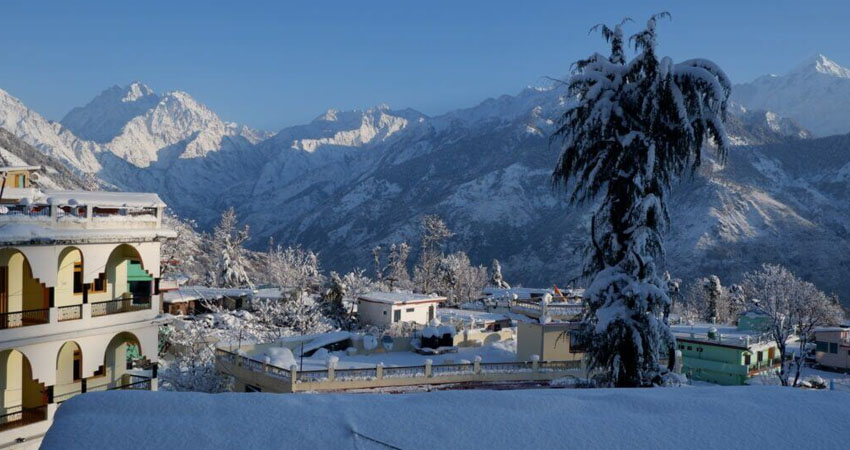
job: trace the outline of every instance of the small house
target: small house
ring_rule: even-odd
[[[835,327],[827,327],[817,328],[814,333],[816,346],[815,353],[815,357],[818,365],[828,368],[838,370],[850,370],[850,326],[839,326]]]
[[[395,323],[410,322],[425,325],[435,318],[438,306],[446,301],[445,297],[438,296],[398,292],[374,292],[358,296],[358,316],[362,324],[388,327]]]
[[[673,326],[677,342],[677,348],[682,354],[683,373],[691,379],[724,385],[743,385],[753,376],[774,372],[780,368],[780,356],[776,343],[764,334],[742,331],[735,327],[709,324],[698,324],[691,326]]]
[[[517,361],[529,361],[534,354],[544,361],[580,361],[584,355],[584,348],[580,341],[578,331],[580,322],[550,322],[545,324],[530,322],[518,322],[517,327]]]

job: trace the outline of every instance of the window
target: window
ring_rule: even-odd
[[[82,375],[81,352],[75,349],[73,357],[73,381],[80,381],[82,378],[81,373]]]
[[[406,311],[407,313],[411,313],[414,312],[414,308],[407,308]]]
[[[829,343],[829,353],[836,354],[837,354],[838,350],[838,344],[836,343],[831,343],[833,342]]]
[[[819,352],[823,352],[825,353],[829,351],[829,344],[828,342],[820,341],[816,341],[816,351]]]
[[[383,315],[387,315],[387,311],[385,309],[383,312]]]
[[[90,287],[90,293],[99,293],[106,292],[106,273],[101,273],[93,282]]]
[[[82,262],[74,262],[73,285],[73,292],[76,296],[83,293],[83,283]]]
[[[586,342],[583,338],[583,336],[579,330],[570,330],[569,333],[569,337],[570,353],[581,353],[586,351]]]
[[[749,354],[745,354],[744,357],[744,365],[748,366],[751,365],[751,355]]]
[[[763,360],[763,351],[758,351],[757,354],[757,360],[758,362],[762,362]]]
[[[393,313],[393,322],[399,322],[401,318],[401,310],[394,310]]]
[[[690,351],[693,349],[692,346],[687,346],[687,350]]]
[[[255,392],[262,392],[262,391],[261,387],[253,385],[247,384],[245,386],[245,391],[246,393]]]
[[[16,176],[17,180],[17,182],[16,187],[21,188],[27,187],[26,186],[26,179],[25,175],[21,174],[20,174]]]
[[[102,365],[94,372],[93,377],[98,377],[103,376],[106,374],[104,365]]]

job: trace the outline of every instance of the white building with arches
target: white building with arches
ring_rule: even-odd
[[[58,406],[75,395],[98,390],[119,389],[156,389],[159,313],[160,245],[175,233],[161,226],[165,205],[156,194],[41,190],[31,186],[29,181],[33,167],[0,168],[0,173],[15,173],[15,187],[4,189],[0,201],[0,446],[18,441],[20,446],[35,445],[48,427]]]

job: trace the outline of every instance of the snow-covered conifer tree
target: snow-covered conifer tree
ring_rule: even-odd
[[[398,244],[392,244],[390,250],[385,279],[389,285],[390,289],[396,288],[403,289],[409,289],[411,284],[410,277],[407,266],[407,261],[409,257],[410,249],[409,245],[405,241]]]
[[[247,275],[247,263],[242,245],[249,238],[249,229],[247,225],[239,229],[234,208],[232,207],[223,212],[219,223],[214,230],[211,243],[215,257],[217,258],[215,284],[222,287],[230,287],[253,286]]]
[[[443,245],[445,241],[454,235],[449,229],[443,220],[438,215],[425,215],[422,220],[420,240],[421,245],[418,263],[414,269],[414,283],[417,289],[421,292],[428,293],[433,290],[439,282],[439,278],[438,267],[443,257]]]
[[[504,279],[501,271],[501,267],[500,263],[497,259],[493,259],[492,264],[492,277],[491,281],[494,286],[498,288],[510,289],[510,285]]]
[[[666,287],[658,272],[663,256],[662,234],[668,225],[666,195],[674,179],[699,166],[702,146],[712,140],[722,161],[729,145],[723,124],[731,85],[723,71],[711,61],[695,59],[675,64],[670,58],[657,56],[656,22],[669,14],[663,13],[651,17],[645,29],[630,37],[637,55],[627,61],[621,24],[612,28],[601,26],[603,36],[611,46],[610,57],[596,54],[578,62],[569,83],[570,92],[577,99],[564,114],[553,137],[563,140],[563,151],[553,175],[554,182],[567,186],[573,203],[598,201],[598,208],[592,216],[590,243],[584,274],[592,280],[585,294],[588,308],[583,320],[590,367],[603,370],[616,386],[646,386],[662,383],[660,357],[668,355],[668,367],[673,367],[675,339],[663,315],[670,303]]]

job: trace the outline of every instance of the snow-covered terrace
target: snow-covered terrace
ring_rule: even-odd
[[[137,193],[19,189],[15,192],[4,194],[4,199],[14,201],[0,205],[0,241],[6,245],[23,242],[92,241],[111,242],[126,239],[150,239],[174,237],[175,233],[161,228],[162,214],[166,204],[154,193]]]
[[[850,396],[844,392],[751,386],[723,387],[628,389],[540,389],[501,391],[467,390],[392,395],[380,394],[328,394],[320,396],[287,396],[259,393],[210,394],[165,392],[123,392],[91,393],[72,398],[60,407],[42,445],[42,449],[145,448],[214,449],[252,448],[367,449],[429,449],[446,448],[539,449],[562,448],[591,449],[755,449],[788,450],[846,448],[850,435],[846,417],[850,417]]]
[[[309,336],[284,338],[273,344],[233,346],[221,343],[216,351],[216,365],[219,371],[233,376],[239,383],[261,387],[263,391],[288,392],[386,388],[423,385],[479,382],[538,382],[547,383],[562,377],[584,377],[586,373],[581,361],[541,361],[538,357],[525,362],[517,359],[515,340],[512,329],[504,329],[498,332],[463,332],[457,336],[464,344],[440,354],[422,354],[414,350],[415,345],[410,338],[395,338],[391,350],[386,350],[376,337],[340,332]]]
[[[674,325],[671,327],[677,338],[687,340],[718,344],[728,346],[742,348],[747,348],[752,345],[766,344],[772,341],[768,335],[751,331],[741,330],[732,325],[715,325],[707,323],[696,323],[692,325]]]

